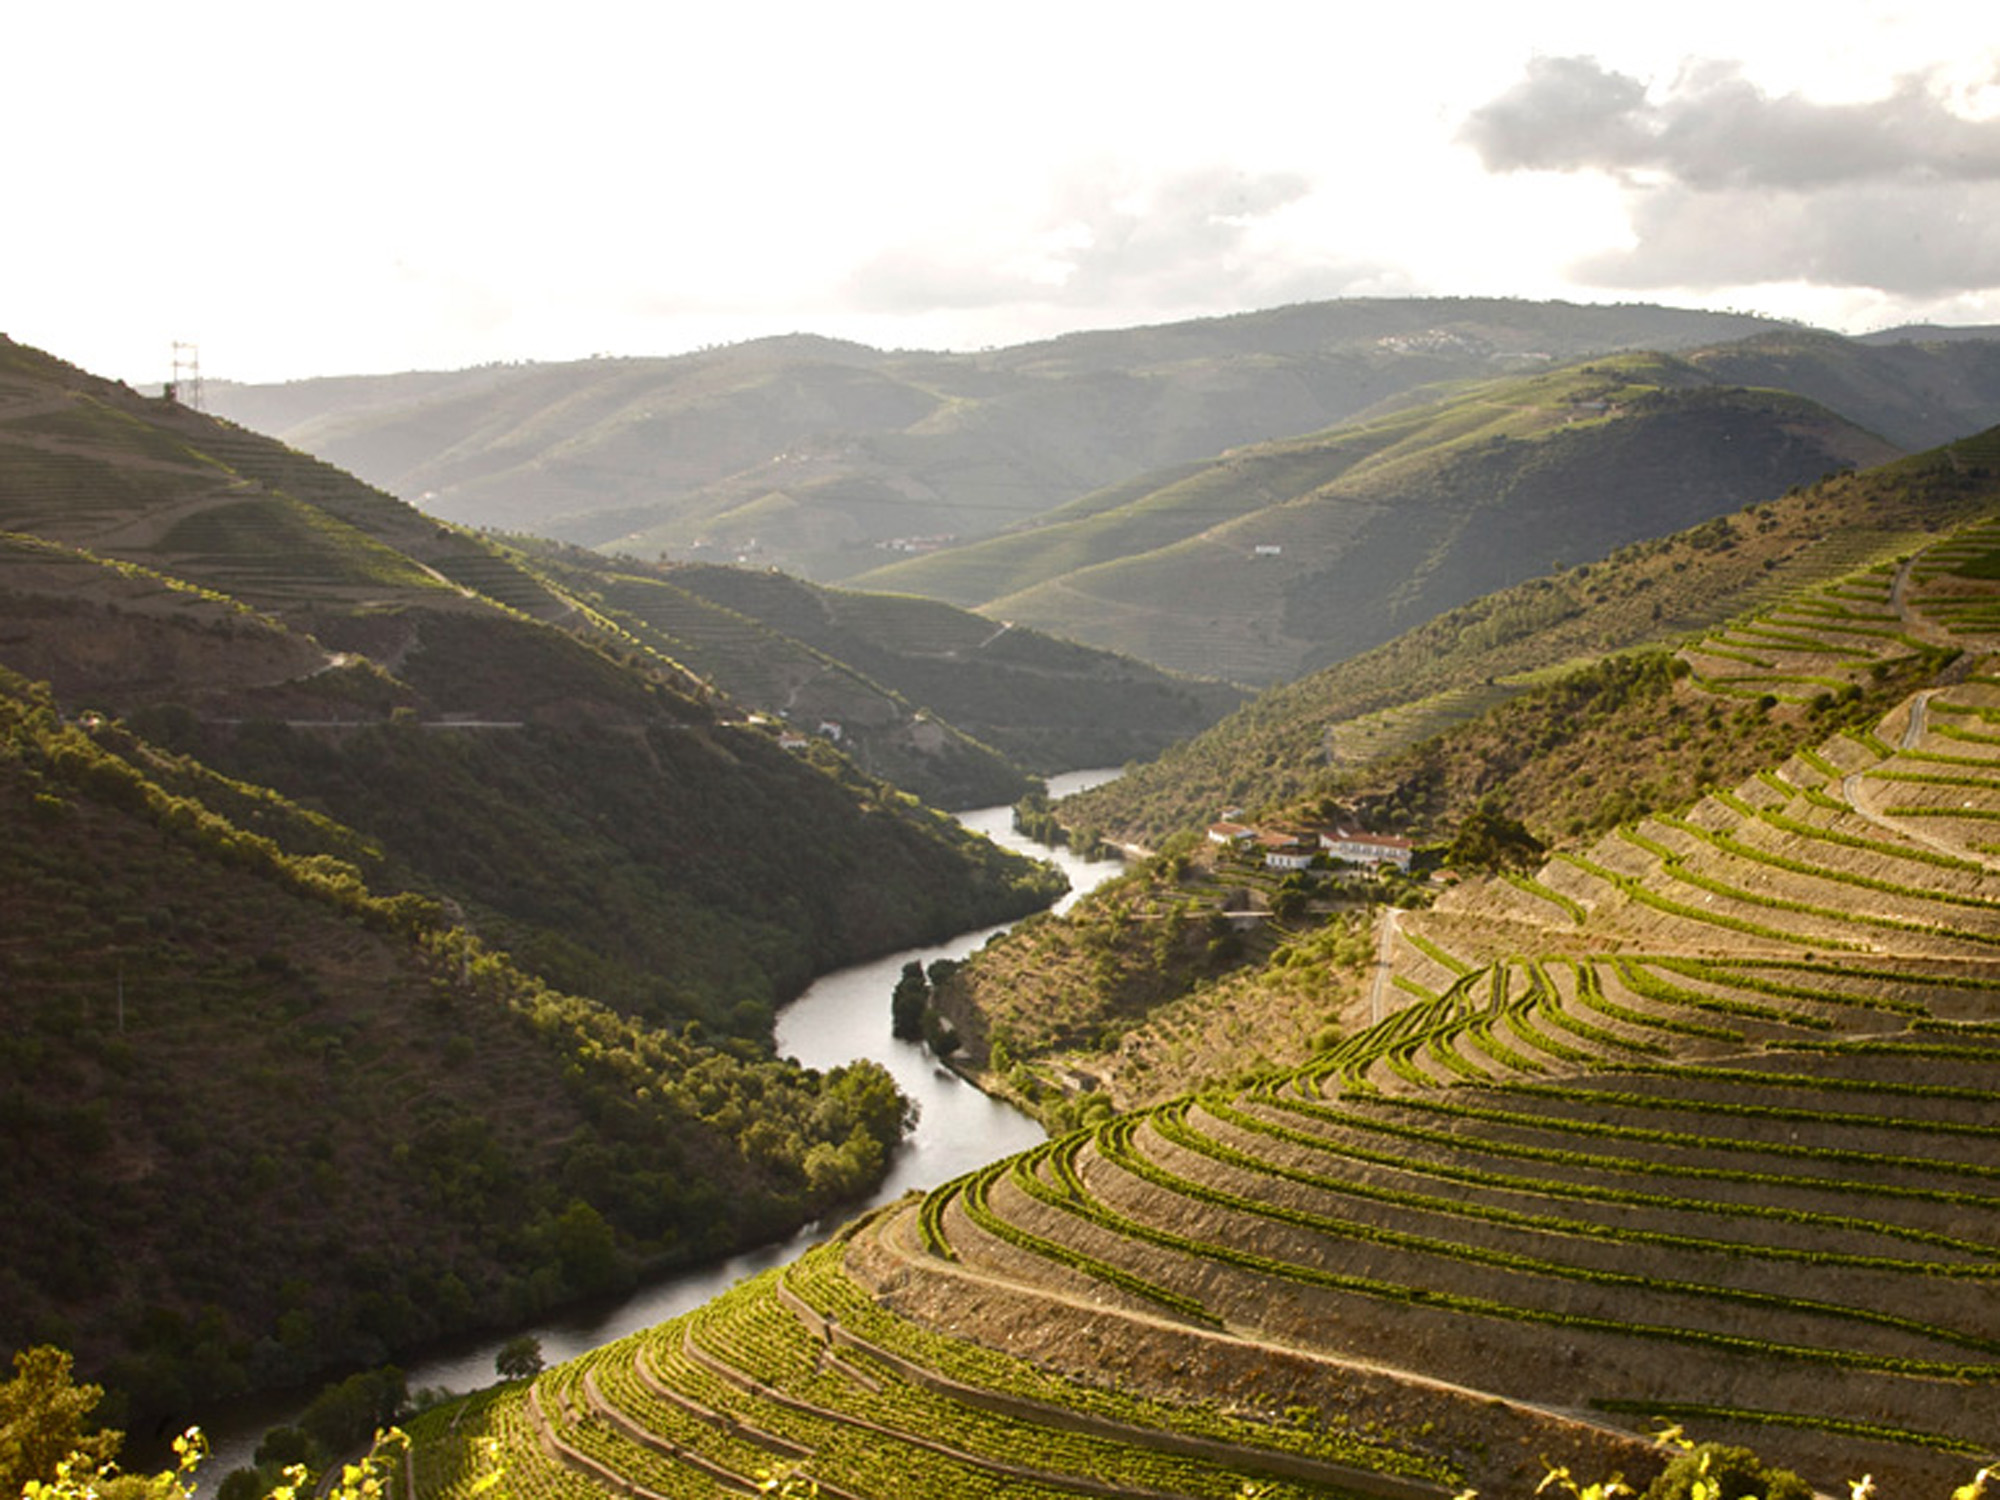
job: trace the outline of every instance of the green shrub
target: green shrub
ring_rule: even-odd
[[[1697,1446],[1673,1460],[1644,1492],[1645,1500],[1814,1500],[1813,1488],[1792,1471],[1767,1466],[1749,1449],[1709,1443]]]

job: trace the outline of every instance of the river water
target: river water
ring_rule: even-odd
[[[979,1092],[943,1066],[922,1045],[894,1039],[890,1027],[890,995],[905,963],[964,957],[1007,928],[1005,924],[964,933],[938,946],[906,950],[822,976],[777,1016],[776,1051],[822,1071],[866,1057],[882,1063],[920,1110],[917,1127],[896,1154],[884,1183],[855,1213],[895,1199],[910,1189],[926,1189],[1043,1140],[1041,1127],[1020,1112]],[[537,1326],[465,1342],[406,1365],[408,1387],[468,1391],[495,1382],[494,1357],[506,1339],[527,1332],[540,1340],[545,1362],[554,1364],[699,1306],[746,1277],[792,1259],[834,1226],[813,1224],[790,1239],[649,1282],[618,1303],[552,1316]],[[1059,864],[1072,887],[1053,907],[1059,912],[1123,868],[1117,859],[1088,861],[1023,840],[1013,829],[1010,806],[961,812],[959,821],[1006,847]],[[248,1465],[265,1427],[295,1420],[297,1406],[275,1404],[205,1428],[214,1447],[202,1473],[207,1491],[233,1468]],[[1118,770],[1068,772],[1048,780],[1051,801],[1108,781]]]

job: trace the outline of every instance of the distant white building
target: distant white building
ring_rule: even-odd
[[[1397,836],[1374,834],[1350,825],[1343,824],[1320,832],[1319,840],[1320,847],[1331,856],[1351,863],[1375,865],[1390,863],[1405,871],[1410,867],[1413,848],[1411,841]]]
[[[1263,848],[1263,861],[1266,868],[1285,871],[1301,871],[1309,869],[1319,852],[1318,846],[1310,836],[1280,830],[1256,832],[1254,841]]]

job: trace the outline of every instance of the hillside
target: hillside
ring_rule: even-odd
[[[989,535],[1109,483],[1244,444],[1320,429],[1416,385],[1476,377],[1617,349],[1694,347],[1780,327],[1764,319],[1640,306],[1596,307],[1484,299],[1356,300],[1152,327],[1090,333],[977,354],[885,352],[808,336],[770,339],[668,359],[621,359],[247,386],[208,382],[215,410],[287,440],[455,522],[549,535],[631,553],[770,565],[820,581],[841,581],[894,555],[884,549]]]
[[[1770,332],[1690,353],[1691,361],[1723,383],[1786,390],[1837,411],[1905,450],[1917,452],[1982,429],[1991,423],[2000,376],[2000,337],[1991,329],[1915,328],[1854,340],[1803,329]]]
[[[616,1285],[642,1264],[682,1263],[785,1231],[877,1181],[900,1131],[900,1102],[880,1069],[810,1075],[770,1055],[772,1009],[824,968],[1029,911],[1052,897],[1061,877],[1003,852],[821,746],[796,755],[673,661],[636,643],[515,552],[443,523],[279,443],[0,341],[1,840],[9,861],[0,1009],[0,1108],[11,1144],[0,1258],[0,1341],[70,1343],[147,1412],[307,1375]]]
[[[1786,692],[1808,713],[1884,663],[1929,658],[1931,677],[1879,718],[1820,735],[1682,809],[1640,817],[1511,877],[1475,878],[1381,929],[1383,967],[1353,1023],[1301,1061],[1110,1117],[852,1225],[817,1251],[694,1312],[489,1397],[424,1427],[424,1492],[466,1494],[468,1444],[497,1437],[510,1473],[567,1492],[609,1477],[673,1496],[765,1473],[800,1472],[834,1495],[1233,1494],[1246,1478],[1270,1495],[1528,1495],[1552,1462],[1643,1481],[1666,1456],[1639,1436],[1663,1419],[1710,1440],[1747,1443],[1830,1492],[1867,1473],[1885,1494],[1944,1494],[1987,1458],[2000,1404],[2000,1334],[1989,1284],[2000,1268],[1994,1100],[2000,1097],[2000,867],[1990,825],[2000,815],[1999,530],[1978,526],[1919,549],[1907,567],[1831,580],[1690,646],[1677,689],[1773,713]],[[1755,636],[1764,655],[1735,672],[1703,666]]]
[[[709,680],[746,709],[785,719],[798,733],[832,735],[855,763],[940,806],[961,807],[1014,801],[1026,787],[1022,769],[1039,774],[1146,758],[1208,725],[1242,701],[1241,691],[1223,684],[1171,676],[1140,662],[994,622],[937,601],[828,588],[768,570],[693,564],[664,566],[524,540],[539,567],[631,635]]]
[[[1561,570],[1457,607],[1377,648],[1261,695],[1212,729],[1109,785],[1066,802],[1064,820],[1127,841],[1155,847],[1174,832],[1202,826],[1226,807],[1274,807],[1336,792],[1367,790],[1375,765],[1606,653],[1664,648],[1793,592],[1839,578],[1859,566],[1892,560],[1936,531],[1985,512],[1995,501],[1990,435],[1935,452],[1811,484],[1689,530],[1621,548],[1604,561]],[[1407,798],[1396,827],[1446,837],[1450,824]],[[1533,755],[1522,752],[1488,777],[1487,790],[1519,776]],[[1540,828],[1544,835],[1565,832],[1568,813]],[[1519,796],[1516,811],[1536,816]]]
[[[1883,461],[1896,451],[1827,411],[1790,395],[1722,386],[1686,360],[1636,354],[1474,385],[1390,415],[1304,437],[1238,449],[1193,470],[1176,470],[1083,499],[1002,537],[873,570],[858,584],[924,593],[1180,669],[1267,686],[1372,648],[1452,607],[1548,571],[1552,563],[1595,560],[1621,546],[1692,525],[1845,468]]]
[[[0,1342],[13,1349],[57,1337],[143,1421],[345,1366],[378,1363],[424,1342],[625,1285],[637,1264],[689,1262],[779,1233],[873,1181],[900,1134],[900,1102],[887,1075],[868,1065],[826,1079],[747,1048],[719,1048],[549,988],[448,921],[441,903],[365,879],[382,854],[369,840],[255,787],[227,783],[108,724],[66,725],[45,691],[0,672],[0,913],[0,1139]]]
[[[150,734],[238,778],[273,787],[377,839],[396,879],[458,899],[473,922],[553,983],[637,1010],[762,1035],[772,1008],[825,968],[1034,906],[1043,879],[836,761],[787,755],[770,734],[744,733],[680,665],[635,643],[514,553],[438,521],[270,440],[76,373],[12,347],[0,424],[0,527],[10,534],[5,661],[51,682],[63,704],[135,716]],[[866,865],[882,880],[857,884],[840,873]]]

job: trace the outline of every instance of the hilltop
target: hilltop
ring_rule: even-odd
[[[1490,591],[1715,517],[1840,470],[1884,461],[1898,450],[1802,397],[1720,384],[1691,360],[1630,354],[1455,388],[1447,395],[1304,437],[1238,448],[1204,464],[1136,478],[1063,507],[1001,537],[876,569],[856,583],[925,593],[1175,667],[1267,686],[1357,654]]]
[[[1110,483],[1248,443],[1321,429],[1420,384],[1485,376],[1617,349],[1683,349],[1783,327],[1766,319],[1640,306],[1594,307],[1488,299],[1357,299],[1143,328],[1094,332],[976,354],[895,353],[817,337],[772,338],[668,359],[615,359],[249,386],[208,383],[216,410],[303,447],[455,522],[535,533],[639,555],[769,564],[818,581],[839,582],[911,548],[993,534]]]

